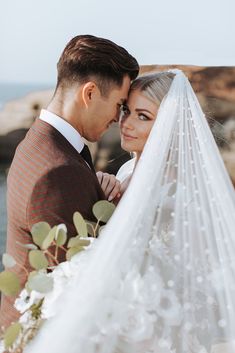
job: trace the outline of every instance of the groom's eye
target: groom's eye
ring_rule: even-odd
[[[123,104],[121,104],[120,107],[120,118],[119,118],[120,120],[126,117],[130,114],[130,111],[127,105]]]

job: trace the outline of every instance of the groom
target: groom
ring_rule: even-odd
[[[70,236],[77,235],[72,220],[74,212],[78,211],[87,219],[92,219],[92,207],[95,202],[105,198],[93,168],[89,150],[84,144],[82,137],[92,142],[97,141],[113,122],[118,121],[120,107],[127,98],[130,83],[138,74],[139,67],[137,62],[125,49],[106,39],[88,35],[80,35],[72,39],[65,48],[59,60],[57,67],[58,71],[57,84],[54,95],[47,109],[42,111],[17,149],[8,176],[8,189],[7,204],[8,212],[7,253],[11,254],[20,265],[30,269],[27,259],[27,251],[16,243],[31,243],[30,230],[34,224],[40,221],[46,221],[52,226],[62,223],[66,224]],[[4,296],[0,313],[1,325],[7,326],[17,319],[17,313],[13,307],[14,300]],[[22,283],[26,280],[16,265],[16,272],[21,275]]]

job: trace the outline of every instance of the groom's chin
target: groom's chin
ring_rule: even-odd
[[[109,129],[111,124],[108,124],[105,129],[104,129],[101,131],[90,131],[92,132],[86,135],[88,136],[83,136],[84,138],[90,142],[95,142],[99,141],[102,137],[108,130]]]
[[[103,134],[103,133],[95,136],[91,136],[85,137],[86,140],[92,143],[98,142],[101,138]]]

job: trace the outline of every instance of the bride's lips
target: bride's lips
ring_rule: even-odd
[[[133,140],[138,138],[127,134],[122,133],[122,137],[126,140]]]

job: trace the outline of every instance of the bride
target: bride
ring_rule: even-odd
[[[124,164],[119,170],[116,177],[121,183],[121,195],[125,190],[129,183],[136,164],[140,158],[149,135],[155,121],[160,104],[162,100],[169,90],[173,79],[175,75],[171,72],[161,72],[163,73],[150,74],[140,77],[132,83],[129,94],[128,105],[127,104],[123,106],[119,121],[120,122],[121,140],[121,147],[126,151],[130,152],[136,156],[132,159]]]
[[[61,304],[55,317],[45,323],[36,338],[27,348],[25,352],[42,353],[178,353],[235,353],[235,241],[234,237],[235,221],[235,202],[234,191],[211,133],[197,99],[187,79],[181,71],[147,75],[133,82],[126,108],[123,112],[121,121],[122,145],[126,150],[135,152],[136,157],[121,168],[118,174],[125,192],[111,219],[92,248],[80,255],[76,275],[61,297]]]

